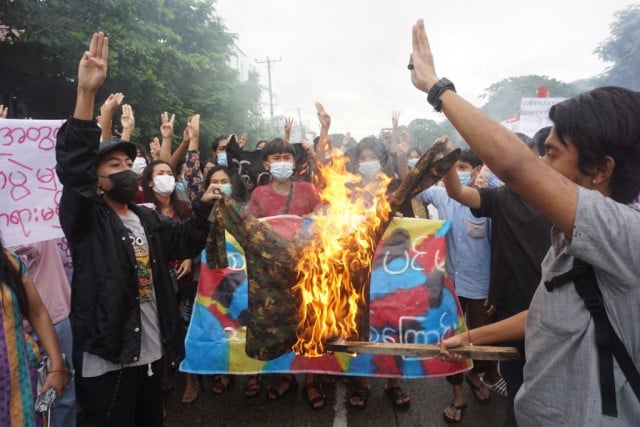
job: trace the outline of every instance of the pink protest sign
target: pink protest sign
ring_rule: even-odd
[[[65,120],[23,120],[8,119],[0,121],[0,228],[5,246],[10,246],[63,237],[58,218],[58,205],[62,187],[55,173],[55,145],[57,132]]]

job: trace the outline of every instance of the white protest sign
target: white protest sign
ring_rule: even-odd
[[[0,228],[5,246],[11,246],[30,243],[62,237],[63,234],[58,221],[59,203],[62,187],[55,173],[55,149],[56,135],[65,120],[23,120],[5,119],[0,121]]]
[[[520,118],[518,122],[516,131],[523,133],[531,137],[540,129],[544,127],[551,126],[552,124],[548,116],[549,111],[552,106],[566,99],[558,97],[554,98],[546,97],[523,97],[521,101],[520,114]]]

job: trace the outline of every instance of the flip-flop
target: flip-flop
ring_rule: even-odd
[[[232,375],[218,375],[214,377],[214,381],[211,390],[214,395],[218,396],[224,394],[233,383],[234,383],[235,379]],[[226,376],[227,380],[226,385],[223,380]]]
[[[259,393],[261,389],[261,384],[259,376],[253,376],[248,379],[245,385],[244,390],[244,397],[248,399],[256,397]]]
[[[407,409],[410,407],[411,401],[410,399],[404,401],[404,398],[408,398],[410,396],[405,392],[398,386],[392,387],[385,387],[384,392],[389,398],[391,402],[396,409]]]
[[[318,410],[322,409],[326,406],[327,400],[326,394],[322,393],[320,385],[316,383],[307,383],[304,387],[302,392],[305,399],[313,410]],[[309,393],[310,390],[315,390],[318,395],[314,398],[310,398]]]
[[[349,394],[348,399],[349,404],[352,408],[359,409],[363,409],[367,406],[368,400],[370,393],[370,388],[362,386],[359,386],[356,390]],[[361,404],[356,404],[352,402],[352,398],[356,398],[360,400]]]
[[[279,387],[269,386],[267,392],[267,398],[270,400],[278,400],[282,398],[291,392],[294,392],[298,390],[298,384],[295,377],[282,376],[281,383],[286,383],[287,387],[282,391],[277,388]]]
[[[479,403],[485,404],[489,402],[491,398],[491,395],[489,390],[481,380],[479,386],[474,385],[469,378],[465,375],[465,380],[471,389],[474,397]],[[482,390],[486,390],[488,393],[488,397],[483,398]]]
[[[493,384],[488,383],[483,380],[483,382],[488,389],[501,396],[506,397],[508,396],[507,386],[506,382],[503,377],[499,377],[501,378]]]
[[[452,401],[443,411],[443,417],[447,423],[456,423],[460,421],[464,410],[467,406],[467,403],[459,405],[454,405]],[[447,416],[447,409],[453,410],[453,417]]]

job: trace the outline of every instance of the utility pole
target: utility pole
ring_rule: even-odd
[[[256,58],[256,63],[261,64],[266,62],[268,69],[268,79],[269,97],[270,111],[270,115],[271,125],[273,126],[274,113],[273,104],[272,84],[271,73],[271,63],[280,62],[281,58],[276,59],[278,60],[273,60],[268,57],[265,59],[267,60],[259,61]]]

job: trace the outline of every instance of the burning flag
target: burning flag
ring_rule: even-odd
[[[207,246],[207,257],[213,269],[226,267],[224,233],[225,227],[238,241],[245,251],[249,284],[249,297],[246,351],[249,356],[262,360],[270,360],[292,349],[307,356],[319,356],[325,352],[324,343],[338,338],[351,339],[368,333],[368,286],[372,259],[377,244],[398,207],[405,201],[436,182],[455,162],[460,150],[445,155],[443,143],[434,143],[391,195],[384,198],[384,185],[374,190],[378,192],[369,204],[352,200],[352,195],[373,190],[359,187],[352,175],[348,174],[342,161],[335,161],[331,167],[323,171],[326,187],[321,196],[328,205],[326,215],[316,219],[313,230],[303,228],[291,238],[284,238],[264,223],[239,210],[230,198],[213,207],[211,219],[217,226],[213,227]],[[347,190],[346,183],[355,184],[355,189]]]

